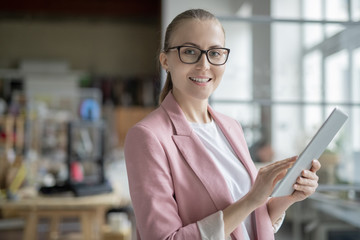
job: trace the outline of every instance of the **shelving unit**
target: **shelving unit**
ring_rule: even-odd
[[[67,183],[76,196],[90,195],[109,192],[113,191],[105,176],[104,160],[105,150],[105,126],[103,121],[73,121],[68,124],[68,130],[67,134],[68,138],[67,151],[67,166],[69,174]]]

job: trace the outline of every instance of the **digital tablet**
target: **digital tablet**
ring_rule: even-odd
[[[302,171],[306,169],[310,169],[313,159],[318,159],[337,133],[347,120],[348,116],[339,109],[335,108],[332,112],[303,151],[299,156],[293,167],[289,169],[287,173],[283,179],[277,183],[271,195],[272,197],[276,197],[285,196],[292,194],[294,190],[293,186],[296,181],[296,179],[300,176]]]

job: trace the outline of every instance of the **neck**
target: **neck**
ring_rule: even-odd
[[[185,116],[189,122],[202,123],[207,123],[211,121],[211,116],[209,112],[208,111],[208,101],[207,99],[203,100],[186,98],[186,99],[182,98],[178,96],[174,95],[174,96],[183,112],[184,112]]]

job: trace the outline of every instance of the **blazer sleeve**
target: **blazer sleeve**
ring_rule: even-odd
[[[174,197],[174,190],[167,156],[162,145],[157,137],[153,134],[151,130],[145,126],[139,124],[129,130],[126,138],[124,147],[126,164],[129,182],[130,193],[134,210],[138,232],[142,240],[151,239],[151,240],[162,239],[186,239],[201,240],[200,232],[195,222],[184,227],[178,213],[178,209],[176,201]]]

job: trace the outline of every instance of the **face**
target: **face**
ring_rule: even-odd
[[[173,94],[178,101],[183,101],[208,100],[209,97],[218,86],[222,78],[225,69],[225,65],[216,66],[209,63],[205,54],[201,54],[201,58],[197,63],[191,64],[185,64],[179,59],[178,50],[174,49],[160,55],[160,61],[164,69],[170,72],[172,78],[173,88]],[[219,23],[213,20],[187,20],[182,23],[182,25],[177,27],[170,39],[170,47],[184,45],[197,47],[203,50],[207,50],[216,47],[224,47],[225,38],[222,28]]]

